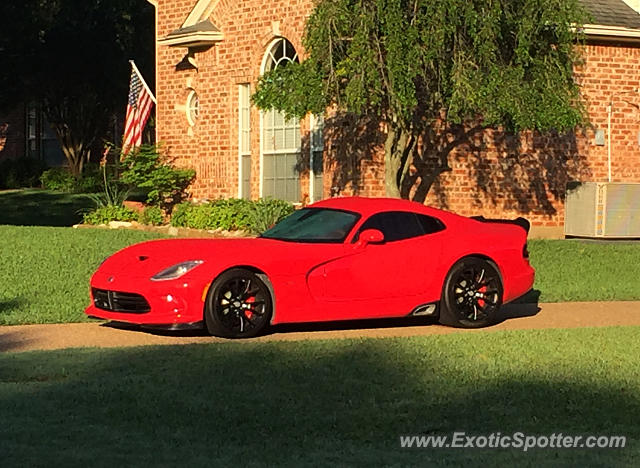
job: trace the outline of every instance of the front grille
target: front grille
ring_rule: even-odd
[[[94,304],[97,308],[104,310],[116,312],[137,313],[145,313],[151,310],[150,306],[144,297],[138,294],[105,290],[93,288],[92,293]]]

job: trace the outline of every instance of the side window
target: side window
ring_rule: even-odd
[[[415,213],[407,212],[384,212],[372,216],[365,222],[359,230],[358,236],[354,237],[356,241],[359,236],[359,233],[367,229],[379,229],[383,234],[386,242],[391,242],[420,236],[425,234],[424,228],[419,221]]]
[[[424,231],[424,234],[430,234],[444,230],[445,228],[444,224],[438,219],[427,215],[417,214],[416,216]]]

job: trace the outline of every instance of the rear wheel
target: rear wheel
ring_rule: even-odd
[[[213,283],[207,296],[205,311],[205,322],[209,333],[215,336],[230,338],[246,338],[255,336],[265,329],[271,318],[273,307],[272,298],[267,284],[257,275],[250,271],[242,269],[233,269],[223,273]]]
[[[496,319],[497,313],[502,303],[503,287],[499,272],[494,263],[480,258],[470,257],[461,260],[454,265],[447,276],[443,289],[441,304],[440,322],[447,325],[466,328],[479,328],[492,324]]]

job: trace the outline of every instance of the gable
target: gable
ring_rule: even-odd
[[[191,27],[208,19],[212,12],[215,8],[219,2],[219,0],[198,0],[194,7],[190,13],[185,20],[180,29]]]

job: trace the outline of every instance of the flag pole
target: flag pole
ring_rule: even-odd
[[[130,65],[131,64],[132,68],[137,74],[142,84],[151,98],[154,104],[158,104],[155,97],[146,83],[143,77],[135,64],[133,60],[129,60]]]

